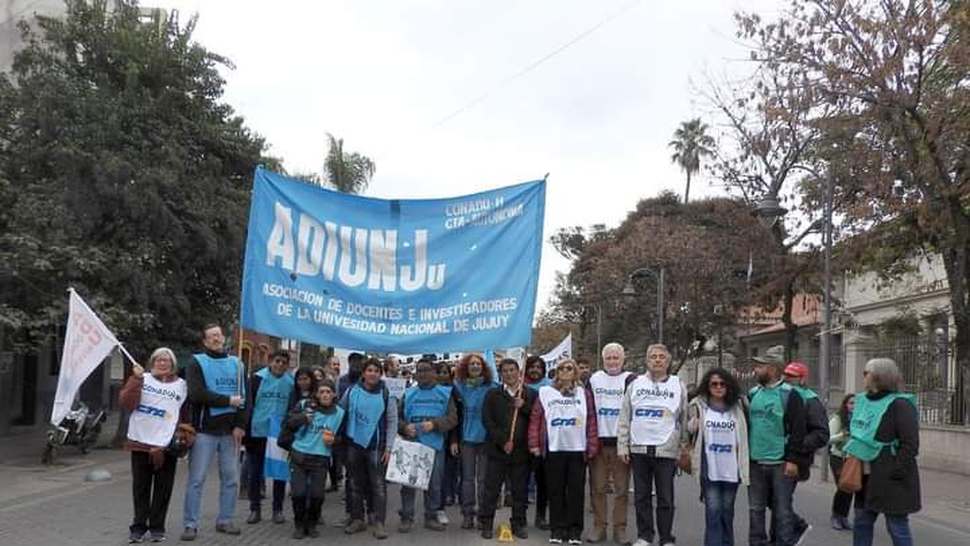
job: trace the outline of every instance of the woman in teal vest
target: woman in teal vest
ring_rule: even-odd
[[[462,529],[471,529],[475,526],[474,521],[484,487],[487,460],[486,449],[486,433],[482,419],[482,407],[486,393],[496,385],[492,377],[492,371],[480,354],[468,353],[458,362],[455,384],[459,397],[462,422],[459,428],[460,446],[457,440],[451,444],[452,455],[461,455],[461,507],[463,518]]]
[[[286,426],[291,430],[295,430],[293,442],[290,451],[291,491],[295,526],[293,539],[301,539],[305,536],[318,537],[317,527],[324,499],[328,469],[332,460],[332,447],[337,439],[344,434],[344,410],[335,403],[336,387],[332,381],[324,380],[317,386],[314,397],[299,402],[287,419]]]
[[[863,374],[864,392],[857,395],[850,425],[850,438],[844,449],[845,453],[863,461],[863,487],[857,497],[853,535],[853,546],[870,546],[873,542],[873,525],[879,514],[885,515],[887,529],[894,546],[911,546],[913,542],[907,515],[921,510],[921,497],[919,471],[916,461],[919,447],[919,422],[915,396],[901,392],[903,381],[897,366],[892,359],[878,358],[867,361]]]

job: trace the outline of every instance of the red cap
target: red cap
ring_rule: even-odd
[[[805,378],[809,376],[809,371],[806,365],[802,363],[797,361],[793,361],[786,366],[784,370],[784,374],[788,376],[796,377],[801,378]]]

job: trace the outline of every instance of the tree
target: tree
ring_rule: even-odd
[[[899,271],[891,266],[922,250],[941,255],[949,284],[949,298],[955,326],[958,396],[962,401],[970,366],[970,136],[970,6],[966,0],[885,0],[879,3],[839,0],[793,1],[774,22],[764,22],[757,14],[743,14],[738,18],[741,37],[753,42],[752,58],[768,71],[795,73],[827,112],[818,119],[833,150],[829,158],[837,175],[836,195],[843,200],[844,231],[863,240],[868,251],[861,254],[866,266],[882,273]],[[872,229],[890,225],[892,229]]]
[[[196,346],[199,328],[207,321],[229,322],[238,315],[241,267],[252,173],[263,160],[264,140],[253,134],[221,99],[224,82],[217,69],[230,63],[192,41],[193,20],[183,27],[156,11],[152,23],[144,24],[134,3],[117,1],[115,11],[108,11],[104,1],[69,0],[64,19],[38,17],[36,27],[23,25],[26,48],[16,56],[11,76],[15,86],[0,75],[0,252],[0,309],[17,319],[16,339],[25,348],[56,334],[65,319],[68,286],[75,287],[135,354],[145,355],[153,348],[165,344],[178,350]]]
[[[338,139],[328,132],[329,150],[324,162],[324,178],[329,185],[338,191],[346,193],[357,194],[365,190],[376,170],[376,165],[370,158],[357,152],[346,153],[343,149],[343,139]]]
[[[668,147],[672,148],[674,152],[671,157],[671,161],[679,165],[686,175],[686,183],[684,195],[684,203],[688,203],[692,175],[696,174],[700,169],[701,158],[710,156],[715,143],[713,138],[706,134],[708,127],[699,117],[682,123],[674,133],[674,139],[668,143]]]

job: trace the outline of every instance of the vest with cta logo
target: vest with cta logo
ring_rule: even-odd
[[[558,390],[551,386],[544,386],[539,389],[539,400],[543,408],[547,433],[547,451],[552,452],[584,452],[586,448],[586,419],[587,413],[585,392],[582,387],[575,387],[572,396],[565,396]]]
[[[626,382],[631,372],[622,372],[616,375],[611,375],[601,370],[593,374],[590,379],[590,386],[593,392],[594,400],[596,408],[598,433],[601,438],[615,438],[617,434],[617,427],[620,410],[625,390]]]
[[[635,379],[627,388],[631,402],[630,443],[635,446],[659,446],[665,444],[677,427],[677,418],[679,414],[683,389],[680,380],[675,376],[670,376],[664,382],[655,382],[646,374]]]
[[[178,424],[179,410],[186,399],[187,389],[186,382],[180,378],[168,383],[160,381],[153,376],[145,373],[139,403],[131,415],[128,428],[128,439],[151,446],[164,447],[169,444]]]

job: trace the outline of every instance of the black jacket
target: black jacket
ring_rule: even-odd
[[[921,508],[921,494],[919,473],[916,459],[919,449],[919,421],[916,409],[908,400],[896,399],[887,409],[877,430],[875,440],[888,443],[898,439],[899,444],[894,456],[891,448],[887,447],[871,462],[871,470],[863,489],[864,505],[867,509],[880,513],[897,516],[918,512]],[[865,395],[871,400],[876,400],[889,394],[889,391]]]
[[[806,432],[802,444],[802,450],[808,460],[805,464],[799,464],[799,481],[808,480],[810,476],[811,462],[816,452],[828,445],[829,433],[827,413],[820,399],[814,398],[805,401],[806,417]]]
[[[187,383],[188,397],[191,404],[191,418],[192,424],[198,432],[216,435],[230,434],[234,428],[247,429],[251,404],[248,399],[247,391],[247,403],[236,411],[216,416],[212,416],[209,411],[210,407],[221,408],[230,406],[230,397],[219,394],[207,388],[202,370],[198,361],[193,357],[185,369],[185,379]],[[205,353],[213,358],[224,358],[228,355],[223,352],[214,352],[207,349]]]
[[[485,396],[482,411],[483,424],[487,435],[486,442],[486,451],[488,456],[497,458],[506,457],[504,446],[509,438],[515,402],[503,385],[492,389]],[[522,386],[522,395],[524,402],[518,413],[513,439],[514,445],[512,458],[525,460],[528,456],[528,434],[529,418],[534,404],[537,398],[537,393],[533,388]]]

